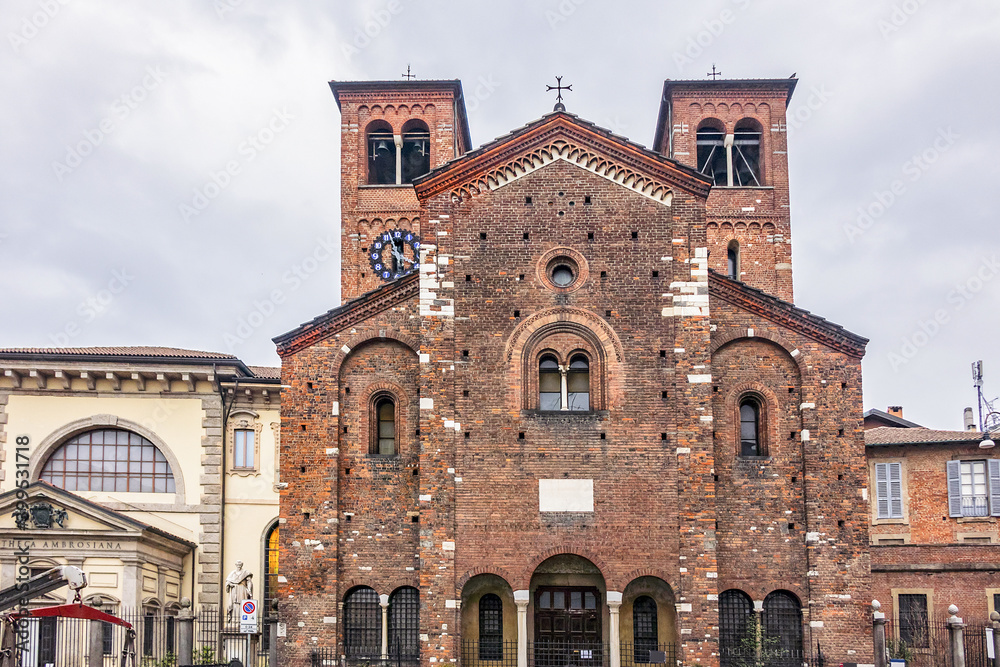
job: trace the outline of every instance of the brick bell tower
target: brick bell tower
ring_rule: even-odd
[[[653,149],[711,176],[715,182],[707,202],[706,217],[710,268],[788,302],[793,302],[786,120],[786,110],[798,79],[665,81]]]
[[[341,113],[341,233],[341,300],[346,302],[416,269],[421,233],[420,206],[412,185],[414,179],[469,151],[471,142],[461,82],[457,80],[406,80],[398,81],[329,82]]]

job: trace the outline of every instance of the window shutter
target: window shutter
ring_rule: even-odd
[[[901,473],[901,462],[896,462],[887,464],[889,476],[889,490],[890,518],[903,518],[903,512]]]
[[[992,516],[1000,516],[1000,459],[988,459],[989,484],[991,511]]]
[[[878,506],[878,519],[889,519],[889,463],[875,463],[875,501]]]
[[[960,461],[947,461],[947,478],[949,502],[949,515],[952,517],[962,517],[961,480],[961,465]]]

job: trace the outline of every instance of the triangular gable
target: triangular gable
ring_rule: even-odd
[[[818,316],[741,282],[736,281],[710,270],[709,275],[709,294],[711,299],[718,299],[731,304],[745,311],[755,314],[837,350],[856,358],[863,358],[868,340]]]
[[[362,295],[286,333],[272,339],[276,345],[279,356],[284,357],[310,346],[398,304],[417,296],[419,287],[418,274],[415,272]]]
[[[499,188],[554,161],[563,160],[617,183],[653,200],[669,205],[676,189],[706,199],[712,184],[707,177],[688,167],[566,112],[553,112],[532,123],[445,164],[414,181],[417,196],[423,201],[442,192],[451,192],[456,199],[474,196],[480,192]]]
[[[50,533],[54,536],[60,530],[92,532],[102,531],[125,534],[131,534],[137,538],[148,532],[159,535],[175,542],[192,547],[193,543],[125,515],[43,481],[37,481],[24,488],[27,497],[22,499],[28,508],[39,503],[47,503],[59,510],[65,510],[67,515],[63,526],[54,525],[50,528],[43,529],[31,526],[24,531],[26,535],[35,538],[43,537]],[[21,501],[18,489],[0,494],[0,532],[18,531],[13,514]]]

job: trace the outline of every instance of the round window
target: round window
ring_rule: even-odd
[[[551,275],[552,282],[559,287],[565,287],[570,285],[575,279],[575,272],[572,267],[566,264],[558,264],[553,269]]]

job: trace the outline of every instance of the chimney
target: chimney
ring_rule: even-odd
[[[901,418],[903,417],[903,410],[902,406],[888,406],[887,410],[889,414],[896,417]]]
[[[964,429],[967,431],[976,431],[977,427],[975,423],[973,409],[970,407],[966,407],[964,410]]]

